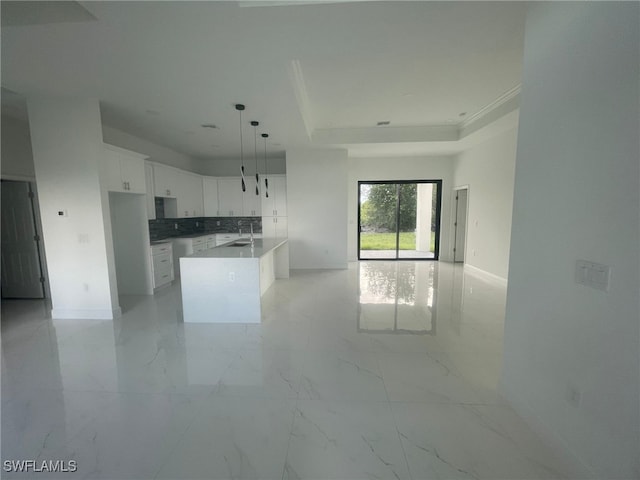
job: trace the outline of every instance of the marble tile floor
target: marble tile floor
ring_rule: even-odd
[[[50,320],[43,301],[6,301],[2,303],[2,460],[68,461],[77,461],[77,473],[2,472],[2,478],[199,479],[554,479],[576,477],[572,466],[543,443],[512,410],[498,392],[501,363],[505,288],[443,262],[373,262],[350,263],[349,269],[337,271],[293,271],[290,279],[277,281],[264,297],[262,325],[227,325],[183,324],[178,283],[150,297],[122,297],[123,317],[115,321]]]

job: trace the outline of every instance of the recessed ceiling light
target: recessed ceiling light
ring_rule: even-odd
[[[380,121],[375,125],[380,126],[385,126],[390,124],[390,121]]]
[[[461,112],[459,115],[460,117],[464,117],[467,113],[468,112]]]
[[[216,129],[220,128],[217,125],[213,124],[202,124],[201,127],[203,128]]]

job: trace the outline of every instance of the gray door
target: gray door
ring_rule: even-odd
[[[38,240],[34,219],[31,188],[28,182],[10,181],[1,181],[1,289],[3,298],[44,298],[43,281],[40,264]]]

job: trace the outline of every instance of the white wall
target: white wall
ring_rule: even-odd
[[[347,150],[311,150],[302,149],[287,151],[287,203],[290,258],[291,269],[320,268],[347,268],[347,215],[345,207],[347,203]]]
[[[515,161],[517,138],[517,121],[513,128],[465,151],[456,158],[453,173],[453,186],[457,187],[465,185],[469,185],[468,208],[467,239],[465,257],[465,263],[483,270],[506,280],[508,273],[513,196]],[[456,208],[452,197],[452,209]],[[453,229],[453,223],[448,227]]]
[[[181,169],[197,173],[199,173],[200,166],[200,162],[193,158],[170,149],[111,127],[104,125],[102,131],[104,142],[113,145],[147,155],[149,156],[148,160],[172,166]]]
[[[377,180],[442,180],[441,236],[440,241],[440,260],[450,261],[452,257],[451,234],[449,226],[451,211],[451,196],[453,161],[453,157],[435,157],[377,158],[352,158],[348,160],[348,196],[347,200],[348,222],[348,261],[357,261],[358,249],[357,239],[358,217],[358,181]]]
[[[114,280],[115,274],[107,256],[110,237],[108,207],[104,207],[99,181],[99,161],[102,149],[102,135],[98,99],[84,100],[35,97],[28,100],[32,146],[50,285],[53,318],[112,318],[120,314]],[[58,211],[65,211],[67,216],[59,216]]]
[[[31,146],[31,140],[29,130],[29,126],[27,122],[3,115],[1,119],[1,176],[6,179],[23,180],[33,180],[35,176]]]
[[[197,173],[204,175],[215,176],[240,176],[240,170],[241,162],[239,158],[234,159],[224,159],[206,160],[202,159],[198,160],[199,164]],[[270,174],[286,174],[286,158],[267,158],[267,172]],[[250,158],[245,158],[245,175],[255,175],[255,160],[251,154]],[[258,171],[261,176],[265,171],[264,160],[259,155],[258,164]]]
[[[640,202],[639,87],[640,4],[636,2],[554,2],[532,4],[527,17],[521,105],[516,165],[511,250],[505,331],[503,387],[516,409],[536,427],[573,452],[598,478],[640,478],[639,311],[639,206]],[[576,259],[590,260],[611,266],[610,290],[605,292],[574,283]]]

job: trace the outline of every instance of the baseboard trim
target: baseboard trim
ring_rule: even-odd
[[[75,319],[98,320],[111,320],[119,318],[122,316],[122,311],[120,307],[113,309],[51,309],[51,318],[55,320],[60,319]]]
[[[536,414],[525,399],[505,388],[504,381],[501,379],[499,387],[501,393],[510,405],[523,420],[530,426],[532,430],[548,443],[551,448],[560,452],[564,455],[577,471],[575,473],[580,479],[595,479],[600,478],[585,461],[551,428]]]
[[[464,269],[469,271],[488,280],[496,282],[504,286],[507,286],[508,282],[507,278],[502,277],[464,262]]]

